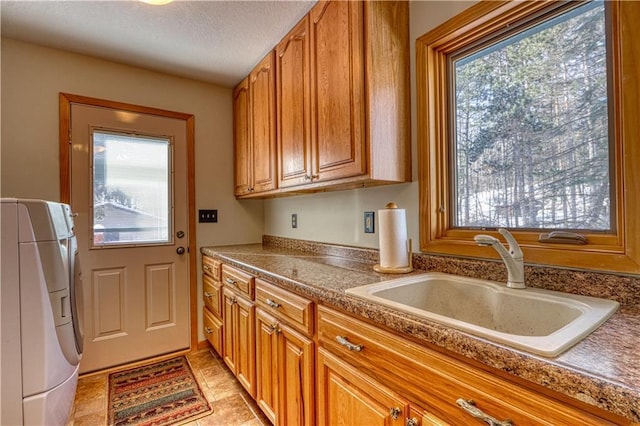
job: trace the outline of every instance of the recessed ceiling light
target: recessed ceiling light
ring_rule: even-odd
[[[141,1],[148,4],[155,5],[164,5],[172,2],[174,0],[139,0]]]

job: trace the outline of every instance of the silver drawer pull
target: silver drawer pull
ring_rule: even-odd
[[[213,294],[208,292],[204,292],[204,296],[207,298],[212,298]]]
[[[204,264],[203,263],[203,268],[205,271],[212,272],[212,267],[208,265]]]
[[[225,277],[225,282],[231,285],[238,286],[238,283],[232,279],[227,277],[226,279]]]
[[[340,336],[336,336],[336,341],[341,345],[345,347],[350,351],[358,352],[362,351],[364,347],[362,344],[356,345],[348,341],[346,337]]]
[[[509,420],[500,421],[495,418],[484,413],[481,409],[477,408],[473,400],[466,400],[460,397],[456,402],[462,409],[475,418],[479,419],[491,426],[512,426],[513,422]]]
[[[282,305],[270,299],[266,299],[265,303],[269,306],[273,308],[278,308]]]
[[[211,328],[207,327],[205,327],[205,332],[208,334],[212,334],[213,330]]]
[[[278,324],[279,323],[275,323],[268,326],[268,327],[271,332],[275,332],[276,334],[280,334],[281,332],[281,330]]]
[[[390,407],[389,413],[393,420],[397,420],[402,411],[400,408],[396,407],[392,407],[391,409]]]

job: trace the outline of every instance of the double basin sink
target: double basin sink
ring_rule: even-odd
[[[386,306],[490,340],[546,357],[555,357],[587,336],[610,317],[620,305],[615,301],[534,288],[516,289],[508,288],[503,284],[484,280],[434,272],[405,277],[349,289],[345,292]]]

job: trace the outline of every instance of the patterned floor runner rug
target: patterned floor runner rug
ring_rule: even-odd
[[[110,425],[129,425],[148,426],[171,425],[178,424],[204,416],[212,411],[211,407],[199,386],[189,365],[187,359],[183,356],[124,371],[115,372],[109,375],[109,396],[108,417]]]

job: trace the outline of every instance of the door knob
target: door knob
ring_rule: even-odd
[[[185,253],[185,248],[183,247],[178,247],[176,250],[177,254],[181,255]]]

